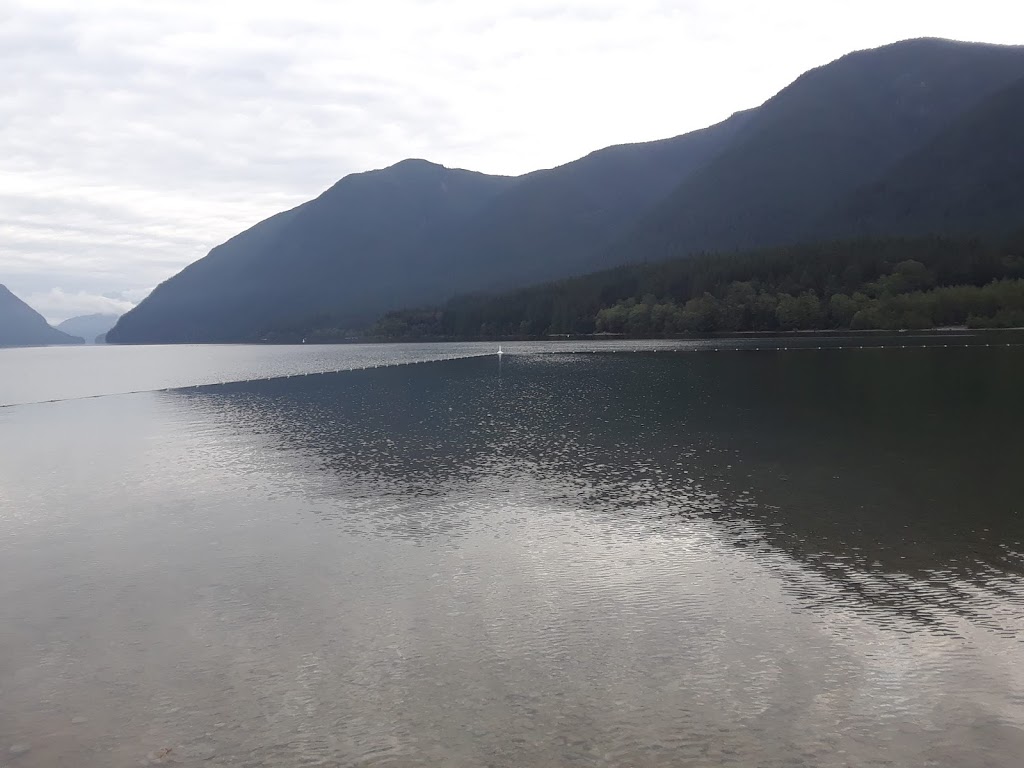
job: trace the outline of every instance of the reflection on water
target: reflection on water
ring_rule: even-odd
[[[385,371],[315,378],[299,384],[281,380],[178,393],[208,417],[256,434],[269,434],[345,486],[348,499],[358,487],[373,507],[354,514],[346,505],[342,522],[352,529],[370,528],[410,537],[449,534],[452,527],[479,522],[452,509],[452,519],[437,519],[438,505],[424,509],[422,497],[453,498],[461,487],[489,478],[543,490],[545,502],[557,501],[591,517],[615,518],[617,530],[644,530],[667,518],[707,517],[738,536],[736,547],[755,540],[778,548],[827,576],[848,580],[859,573],[962,580],[993,586],[1005,573],[1024,574],[1022,506],[1024,495],[1024,405],[1015,392],[1024,374],[1018,352],[979,350],[916,350],[895,360],[890,351],[703,357],[683,360],[665,356],[570,356],[510,358],[497,377],[493,359],[429,366],[412,378]],[[869,583],[849,586],[865,599],[891,600],[903,611],[919,600],[912,591],[872,596]],[[951,584],[943,603],[956,602]]]
[[[436,344],[284,345],[179,345],[145,346],[91,345],[69,347],[0,348],[0,407],[163,390],[168,388],[301,375],[469,357],[493,353],[493,345],[486,343],[443,343]]]
[[[1016,766],[1024,748],[1024,444],[1024,407],[1017,394],[1024,358],[1019,350],[981,348],[602,355],[518,355],[475,359],[0,410],[0,524],[0,725],[0,748],[29,747],[11,766],[75,765],[463,765]]]
[[[90,345],[75,347],[0,348],[0,408],[18,405],[246,381],[493,355],[496,347],[490,341],[410,344],[273,345],[179,345],[145,346]],[[810,350],[825,348],[987,346],[1024,347],[1024,331],[1008,330],[991,332],[954,332],[858,336],[799,334],[782,337],[758,336],[679,340],[597,340],[505,343],[505,349],[514,354],[663,351],[694,352],[730,349],[771,350],[778,348]]]

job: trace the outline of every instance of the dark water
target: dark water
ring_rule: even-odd
[[[142,346],[94,345],[74,347],[0,348],[0,407],[159,390],[184,386],[301,375],[460,358],[494,353],[494,344],[485,343],[446,344],[270,345],[198,345]]]
[[[1024,355],[1019,347],[669,353],[515,355],[349,372],[0,409],[0,766],[253,765],[1020,766],[1024,745]]]

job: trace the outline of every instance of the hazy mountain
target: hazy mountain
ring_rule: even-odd
[[[656,259],[702,251],[784,244],[812,238],[850,235],[854,224],[848,219],[824,219],[825,215],[859,190],[890,173],[901,173],[896,164],[935,139],[963,116],[1024,75],[1024,46],[1000,46],[921,38],[852,54],[805,74],[759,108],[729,148],[676,189],[609,258],[615,263],[636,255]]]
[[[56,326],[57,329],[70,335],[82,337],[87,344],[96,343],[104,343],[97,338],[106,334],[117,322],[119,315],[113,314],[91,314],[67,319]]]
[[[419,160],[345,178],[315,200],[267,220],[226,242],[167,282],[121,320],[107,337],[114,342],[238,341],[258,339],[269,330],[362,326],[388,309],[428,304],[468,291],[513,287],[635,261],[652,261],[696,252],[831,238],[865,231],[914,230],[935,226],[962,231],[989,224],[980,216],[958,226],[906,208],[922,189],[951,184],[949,173],[967,173],[978,210],[1003,193],[999,219],[1014,215],[1015,170],[983,154],[997,133],[1003,152],[1012,152],[1014,131],[995,124],[1020,104],[1012,85],[1024,76],[1024,48],[923,39],[854,53],[805,74],[762,106],[707,129],[662,141],[604,149],[561,167],[510,179],[448,169]],[[961,198],[953,195],[941,204],[958,217]],[[902,205],[909,219],[893,218],[893,208]],[[942,156],[946,174],[933,167],[937,155]]]
[[[36,346],[60,344],[82,344],[83,339],[62,332],[50,326],[43,317],[13,294],[4,286],[0,284],[0,346]]]

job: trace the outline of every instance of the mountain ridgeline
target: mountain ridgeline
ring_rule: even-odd
[[[33,346],[83,344],[82,338],[65,333],[50,326],[42,315],[38,313],[7,289],[4,285],[0,285],[0,347],[15,346]]]
[[[374,321],[383,310],[441,300],[464,291],[505,288],[589,270],[588,259],[612,243],[683,176],[726,143],[745,119],[742,113],[714,127],[664,141],[608,148],[556,169],[539,171],[517,178],[492,176],[447,168],[421,160],[407,160],[386,169],[347,176],[315,200],[268,219],[218,247],[159,287],[108,334],[109,342],[145,342],[254,341],[270,333],[319,321],[356,327]]]
[[[1017,143],[1024,132],[1024,48],[921,39],[854,53],[805,74],[765,103],[709,128],[662,141],[606,148],[560,167],[511,178],[449,169],[420,160],[346,177],[315,200],[271,218],[236,236],[157,288],[107,335],[112,343],[241,341],[302,336],[322,328],[361,329],[388,311],[440,303],[458,294],[496,293],[624,265],[691,257],[697,254],[900,235],[965,235],[997,242],[1024,226],[1024,158]]]
[[[86,344],[104,343],[105,334],[117,323],[119,315],[113,314],[95,313],[70,318],[58,324],[57,329],[71,335],[83,338]]]

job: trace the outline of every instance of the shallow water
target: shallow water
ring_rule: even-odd
[[[0,766],[262,765],[1018,766],[1024,750],[1024,405],[1024,352],[1019,348],[852,349],[666,354],[539,354],[543,347],[490,357],[0,408]],[[292,360],[245,370],[299,369]]]

